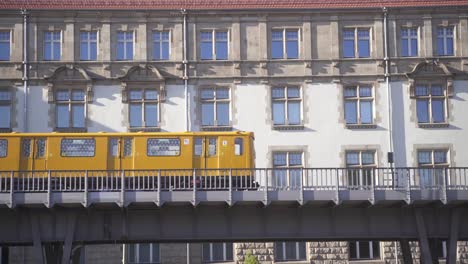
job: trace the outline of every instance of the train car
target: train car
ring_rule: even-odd
[[[194,132],[172,133],[139,133],[13,133],[0,135],[0,171],[25,171],[98,170],[106,171],[119,170],[149,170],[172,169],[195,169],[254,168],[253,132]]]

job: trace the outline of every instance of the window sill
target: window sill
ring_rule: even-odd
[[[201,130],[206,131],[232,131],[232,126],[203,126],[202,125]]]
[[[377,128],[377,125],[375,124],[346,124],[346,128],[349,129],[373,129]]]
[[[445,128],[449,127],[449,123],[418,123],[418,127],[421,128]]]
[[[12,131],[12,129],[10,128],[0,128],[0,133],[11,133]]]
[[[82,133],[87,132],[87,128],[72,128],[74,127],[66,128],[57,128],[57,126],[54,130],[54,132],[58,132],[73,133]]]
[[[127,129],[129,130],[127,131],[132,132],[159,132],[161,131],[160,127],[131,127]]]
[[[304,125],[273,125],[273,129],[276,130],[302,130],[304,129]]]

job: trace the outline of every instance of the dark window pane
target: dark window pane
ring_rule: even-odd
[[[272,59],[279,59],[283,58],[283,42],[281,41],[272,41]]]
[[[212,53],[213,55],[212,48],[212,43],[210,42],[202,42],[201,45],[201,59],[204,60],[211,60],[212,58]]]
[[[283,251],[283,242],[276,242],[275,245],[275,255],[277,260],[284,260]]]
[[[287,58],[290,59],[297,59],[298,57],[298,41],[296,40],[290,40],[292,41],[287,41],[286,44]]]
[[[359,241],[359,247],[360,259],[369,259],[370,257],[370,252],[369,242],[367,241]]]
[[[214,104],[210,103],[203,103],[202,106],[202,125],[205,126],[213,126],[214,124]]]
[[[223,261],[224,259],[224,243],[212,243],[212,247],[213,251],[212,253],[213,259],[211,260],[216,261]]]
[[[231,243],[225,243],[226,256],[225,261],[233,261],[233,244]]]
[[[158,122],[157,119],[158,113],[157,104],[145,104],[145,126],[148,127],[154,127],[158,126]]]
[[[418,122],[421,123],[428,123],[429,121],[429,109],[428,100],[417,100],[417,112]]]
[[[210,243],[203,243],[203,260],[208,262],[211,261],[210,252]]]
[[[85,120],[84,105],[82,104],[76,104],[72,105],[72,123],[73,127],[76,127],[81,128],[85,127]]]
[[[441,123],[445,122],[445,115],[444,104],[444,100],[433,100],[432,103],[432,112],[433,122],[436,123]]]
[[[364,124],[372,124],[373,120],[372,115],[373,117],[372,102],[370,101],[361,101],[360,110],[361,123]]]
[[[357,259],[357,251],[356,242],[349,242],[349,251],[350,259]]]
[[[69,127],[69,112],[68,105],[57,105],[56,108],[56,123],[59,128]]]
[[[344,40],[343,43],[343,57],[348,58],[353,58],[355,57],[355,53],[354,40]]]
[[[130,120],[130,127],[142,127],[142,105],[140,104],[130,104],[130,114],[129,112]]]
[[[365,58],[370,57],[370,44],[369,40],[359,40],[358,47],[359,57],[361,58]]]
[[[357,105],[356,101],[346,101],[345,104],[345,115],[346,123],[349,124],[356,124],[357,122]]]

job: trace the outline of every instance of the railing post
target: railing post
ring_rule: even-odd
[[[268,173],[269,175],[268,171],[273,172],[272,170],[266,169],[265,170],[265,183],[264,196],[264,200],[263,202],[265,206],[268,205],[268,189],[269,187],[268,188],[269,183],[268,180],[269,176]]]
[[[193,169],[193,175],[192,173],[193,180],[192,178],[193,182],[193,195],[192,202],[193,206],[196,206],[196,190],[197,192],[196,184],[197,186],[196,177],[196,169]]]
[[[46,207],[50,208],[52,206],[51,203],[51,172],[52,171],[48,170],[47,181],[48,181],[47,192],[47,196]]]
[[[369,201],[373,206],[375,203],[375,177],[379,174],[375,174],[379,171],[375,168],[372,169],[372,174],[370,178],[371,178],[371,196]]]
[[[84,201],[83,205],[86,209],[88,206],[88,178],[89,178],[88,174],[88,170],[85,171],[84,188]]]
[[[411,173],[411,171],[412,169],[409,169],[408,167],[406,175],[407,179],[406,184],[407,182],[406,198],[406,202],[407,204],[411,204]]]
[[[158,170],[157,175],[157,197],[156,204],[157,206],[161,206],[161,199],[160,201],[161,197],[161,175],[160,170]]]
[[[9,207],[12,208],[15,206],[14,199],[14,171],[11,171],[10,174],[10,198]]]
[[[340,169],[335,169],[335,182],[336,180],[335,185],[335,190],[336,188],[335,197],[335,204],[338,205],[340,204],[339,189],[339,173]]]
[[[229,183],[228,187],[229,185],[228,194],[228,198],[227,202],[229,206],[232,206],[232,168],[230,168],[229,171]]]
[[[304,173],[304,168],[301,168],[301,172],[299,186],[300,190],[299,188],[299,201],[298,201],[300,205],[303,205],[304,203],[304,189],[303,178],[305,174]]]
[[[121,173],[121,179],[120,202],[120,206],[123,207],[125,206],[125,170],[122,170]]]
[[[446,204],[447,202],[447,183],[446,179],[448,171],[448,168],[444,168],[443,170],[442,181],[442,186],[439,185],[439,187],[442,189],[440,190],[441,196],[441,200],[443,204]]]

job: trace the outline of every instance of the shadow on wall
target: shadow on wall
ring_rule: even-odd
[[[392,117],[393,131],[392,131],[394,147],[394,163],[396,167],[401,167],[410,166],[407,163],[406,149],[407,149],[406,143],[405,130],[405,110],[404,97],[402,96],[407,96],[404,91],[405,87],[404,87],[402,82],[390,82],[390,90],[392,101],[393,108],[392,109]]]

